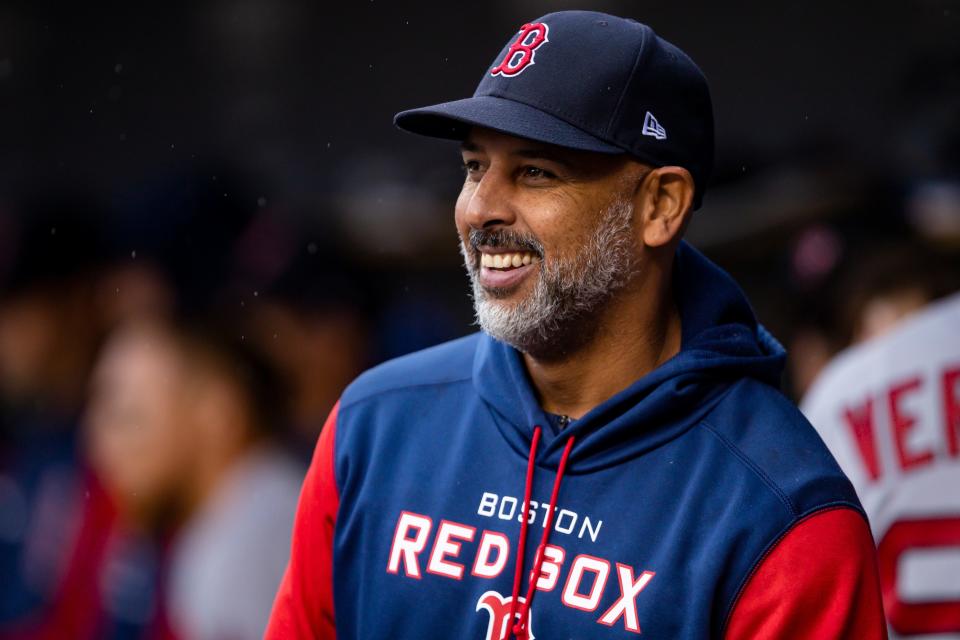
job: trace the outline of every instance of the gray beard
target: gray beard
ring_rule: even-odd
[[[575,351],[595,336],[601,308],[630,281],[636,271],[636,248],[632,225],[634,209],[631,202],[619,199],[602,212],[600,221],[591,235],[572,257],[545,260],[542,248],[536,238],[519,236],[510,232],[501,232],[503,239],[498,239],[497,232],[472,231],[469,245],[461,243],[461,251],[471,283],[476,321],[484,332],[534,357],[545,360],[561,358]],[[536,251],[541,257],[538,276],[533,291],[518,303],[510,304],[499,300],[506,292],[484,289],[479,283],[479,245],[497,243]]]

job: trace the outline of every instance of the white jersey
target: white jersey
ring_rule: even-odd
[[[877,547],[883,595],[892,638],[960,640],[960,293],[924,308],[887,334],[843,352],[823,371],[802,402],[801,409],[816,428],[853,484],[869,517]]]

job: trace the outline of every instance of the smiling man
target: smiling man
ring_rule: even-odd
[[[290,563],[274,607],[268,638],[415,638],[502,639],[613,638],[885,638],[872,539],[856,494],[808,423],[777,390],[784,351],[757,322],[744,295],[728,276],[680,239],[703,197],[713,158],[713,124],[707,81],[689,57],[642,24],[598,13],[570,11],[546,15],[514,33],[483,77],[474,97],[397,114],[396,125],[416,133],[460,141],[465,174],[455,216],[481,333],[390,362],[367,372],[347,388],[324,428],[300,500]]]

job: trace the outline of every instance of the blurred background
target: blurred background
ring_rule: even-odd
[[[910,0],[838,6],[834,3],[749,3],[492,1],[474,5],[363,0],[334,4],[301,0],[212,0],[187,3],[125,3],[98,9],[83,3],[3,2],[0,8],[0,638],[259,638],[282,572],[300,482],[327,413],[351,377],[376,362],[475,331],[451,213],[462,177],[457,146],[397,132],[390,122],[398,110],[469,95],[507,38],[524,22],[549,11],[579,7],[635,17],[691,54],[711,81],[718,135],[716,174],[687,237],[742,283],[762,320],[791,352],[784,390],[797,401],[832,355],[960,286],[960,0]]]

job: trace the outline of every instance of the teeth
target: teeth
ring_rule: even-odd
[[[539,258],[534,253],[527,252],[508,254],[481,254],[481,266],[489,268],[501,269],[516,268],[538,262]]]

